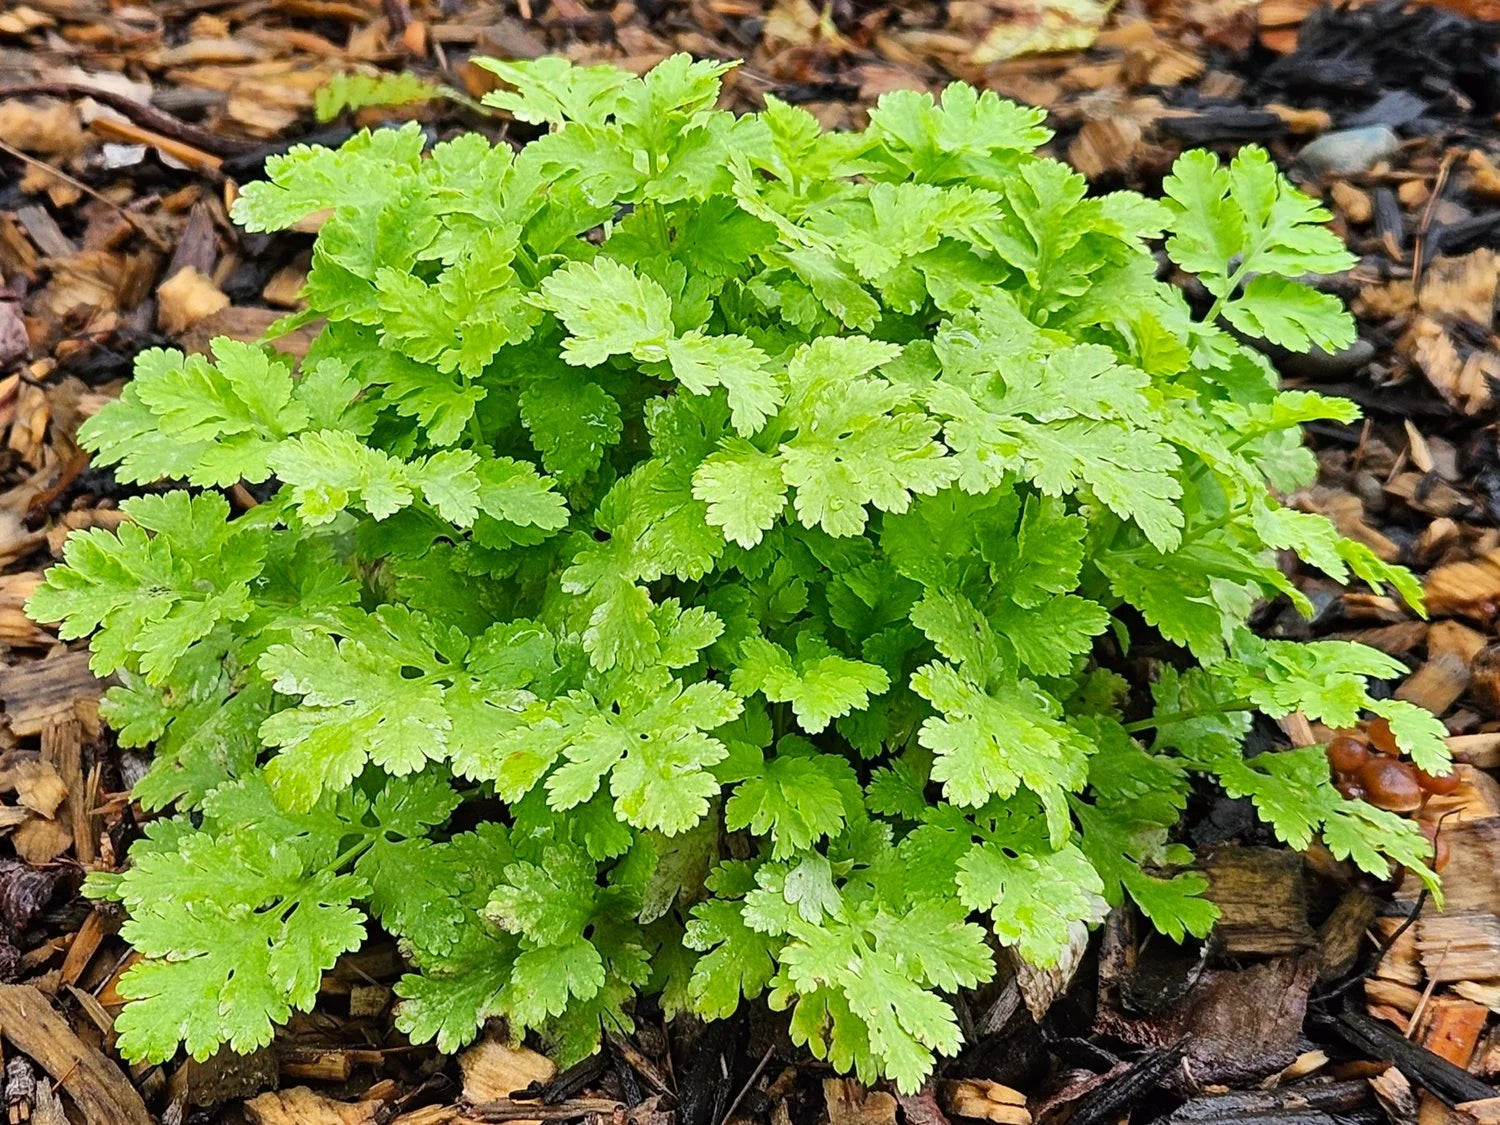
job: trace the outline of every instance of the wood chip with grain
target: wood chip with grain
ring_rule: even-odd
[[[17,1050],[29,1056],[44,1070],[63,1086],[66,1096],[74,1102],[87,1125],[153,1125],[139,1093],[118,1066],[95,1048],[83,1042],[39,990],[29,985],[0,985],[0,1034]]]
[[[340,1102],[320,1095],[308,1088],[300,1086],[261,1094],[247,1101],[244,1106],[245,1114],[251,1125],[375,1125],[383,1106],[380,1102]]]
[[[955,1116],[994,1122],[998,1125],[1031,1125],[1032,1117],[1026,1106],[1025,1096],[1016,1090],[997,1082],[977,1079],[948,1080],[939,1084],[939,1102],[947,1112]]]

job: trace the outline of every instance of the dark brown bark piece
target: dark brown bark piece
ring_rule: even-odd
[[[1332,1030],[1352,1046],[1372,1057],[1388,1059],[1412,1081],[1431,1091],[1450,1105],[1460,1102],[1483,1100],[1500,1096],[1496,1090],[1435,1053],[1408,1041],[1397,1031],[1378,1021],[1354,1011],[1342,1013],[1331,1025]]]
[[[1379,904],[1368,892],[1355,888],[1345,893],[1334,910],[1318,929],[1319,981],[1324,983],[1339,979],[1353,969],[1364,947],[1364,935],[1374,922]]]
[[[152,1125],[142,1098],[116,1064],[78,1038],[41,992],[29,985],[0,985],[0,1035],[28,1056],[57,1081],[64,1084],[64,1091],[77,1105],[88,1125]]]
[[[1272,956],[1294,954],[1313,947],[1316,938],[1308,921],[1302,858],[1296,853],[1281,848],[1220,848],[1201,867],[1211,884],[1205,895],[1220,908],[1220,916],[1214,934],[1226,954]]]
[[[1182,1029],[1188,1041],[1183,1064],[1185,1075],[1198,1086],[1256,1081],[1283,1068],[1297,1057],[1297,1043],[1305,1015],[1308,995],[1318,973],[1317,957],[1308,955],[1296,958],[1284,958],[1236,972],[1209,972],[1189,997],[1191,1006]]]
[[[1194,1099],[1160,1121],[1158,1125],[1310,1125],[1330,1125],[1338,1119],[1331,1115],[1360,1109],[1370,1103],[1368,1084],[1362,1080],[1334,1081],[1315,1080],[1272,1091],[1235,1092]]]

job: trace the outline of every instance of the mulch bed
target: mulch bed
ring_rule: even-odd
[[[1332,11],[1305,0],[1159,0],[1116,11],[1102,31],[1029,0],[953,0],[888,6],[865,0],[620,0],[612,6],[571,0],[459,3],[454,0],[177,0],[138,6],[101,0],[23,0],[0,11],[0,831],[0,1021],[9,1122],[447,1123],[509,1121],[714,1125],[737,1120],[858,1125],[1045,1122],[1484,1123],[1500,1115],[1500,557],[1500,345],[1494,321],[1500,249],[1500,25],[1497,0],[1423,6],[1392,0]],[[1329,204],[1360,265],[1328,283],[1360,317],[1361,341],[1337,356],[1277,356],[1286,382],[1356,399],[1367,420],[1313,429],[1322,476],[1291,501],[1423,575],[1432,616],[1420,621],[1383,594],[1343,590],[1314,573],[1293,574],[1319,611],[1310,623],[1278,603],[1265,607],[1259,625],[1275,636],[1356,638],[1402,658],[1412,673],[1390,689],[1445,719],[1463,784],[1417,814],[1441,836],[1449,901],[1441,913],[1407,883],[1375,885],[1316,849],[1305,857],[1274,847],[1242,802],[1204,799],[1185,824],[1225,917],[1210,943],[1172,946],[1121,911],[1056,974],[1020,970],[963,1004],[969,1047],[918,1097],[861,1088],[793,1051],[777,1018],[763,1013],[705,1026],[642,1018],[640,1033],[565,1074],[496,1031],[456,1060],[406,1043],[390,1026],[396,948],[378,941],[328,975],[321,1005],[253,1057],[125,1068],[112,1052],[117,979],[131,961],[114,915],[77,897],[85,870],[118,866],[140,823],[127,794],[143,763],[102,730],[86,658],[25,618],[21,606],[71,529],[116,526],[121,488],[75,445],[77,424],[117,392],[137,350],[162,343],[200,351],[219,334],[250,340],[298,302],[311,236],[242,234],[227,221],[227,204],[270,155],[306,139],[337,143],[354,128],[417,115],[437,134],[470,127],[504,136],[507,122],[445,105],[368,112],[321,127],[312,120],[313,93],[335,73],[409,70],[482,96],[490,79],[469,56],[531,57],[550,52],[644,69],[674,51],[746,59],[725,88],[731,106],[754,109],[768,93],[805,106],[830,127],[855,124],[880,93],[963,78],[1050,110],[1056,150],[1103,191],[1127,185],[1152,192],[1182,147],[1260,142]],[[1306,745],[1328,734],[1290,720],[1256,737]],[[1011,58],[1038,42],[1086,49]]]

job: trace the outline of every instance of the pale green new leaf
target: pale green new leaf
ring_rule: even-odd
[[[800,726],[811,734],[824,730],[832,720],[866,706],[870,696],[883,694],[891,684],[884,668],[840,655],[805,633],[798,641],[796,656],[763,637],[750,637],[743,643],[733,682],[736,690],[744,694],[760,691],[769,701],[790,703]]]
[[[632,355],[641,360],[667,359],[667,344],[673,335],[670,298],[658,283],[607,257],[591,262],[572,262],[548,276],[541,284],[539,304],[556,314],[571,334],[563,343],[562,356],[572,365],[595,367],[614,355]]]
[[[673,376],[694,394],[706,394],[717,385],[725,388],[736,430],[743,436],[756,432],[781,404],[784,392],[764,352],[743,336],[714,336],[695,330],[667,343],[666,349]]]
[[[1014,947],[1025,960],[1040,967],[1054,966],[1068,948],[1076,923],[1096,924],[1107,914],[1103,882],[1082,851],[1071,843],[1054,852],[1012,854],[998,841],[975,846],[960,862],[957,884],[961,902],[971,909],[987,911],[994,923],[996,937]]]
[[[717,452],[705,459],[693,475],[693,496],[707,505],[706,518],[710,524],[722,528],[725,538],[744,547],[754,547],[774,525],[785,505],[786,488],[775,459],[742,439],[725,439]]]

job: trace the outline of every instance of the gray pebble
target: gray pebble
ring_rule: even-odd
[[[1329,174],[1348,175],[1367,170],[1380,161],[1393,155],[1400,147],[1400,137],[1389,127],[1382,124],[1342,130],[1325,134],[1305,146],[1297,156],[1296,162],[1305,173],[1314,178]]]

